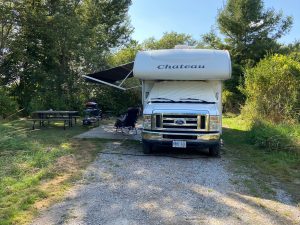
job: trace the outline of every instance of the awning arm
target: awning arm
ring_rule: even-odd
[[[119,86],[112,84],[108,82],[103,81],[89,76],[83,75],[82,76],[88,79],[93,80],[97,82],[101,83],[114,87],[125,91],[126,89],[122,87],[121,88],[119,84]],[[126,76],[129,76],[130,72],[129,74]]]
[[[120,88],[122,85],[131,74],[133,71],[132,69],[122,81],[119,85]]]

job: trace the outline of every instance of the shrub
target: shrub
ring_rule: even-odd
[[[272,124],[274,123],[258,120],[254,121],[249,133],[249,138],[252,143],[258,146],[266,149],[272,151],[288,151],[300,154],[300,125],[298,124],[293,125],[279,124]]]
[[[235,113],[235,114],[239,113],[241,101],[241,99],[238,94],[232,92],[226,89],[224,89],[222,93],[222,99],[223,111],[226,113]]]
[[[46,92],[41,94],[39,93],[31,99],[28,109],[29,113],[30,113],[37,110],[47,110],[51,109],[56,110],[67,110],[68,108],[64,96],[58,96],[55,94],[50,95],[52,94],[50,92]]]
[[[299,114],[297,114],[300,106],[300,63],[296,61],[290,56],[275,55],[260,61],[256,67],[246,69],[245,84],[244,88],[242,90],[247,98],[245,105],[241,113],[247,116],[262,118],[274,122],[296,122],[299,118]]]
[[[0,118],[5,118],[8,116],[13,114],[17,112],[18,108],[18,104],[17,103],[9,94],[7,89],[2,87],[0,87]]]
[[[96,86],[95,86],[92,99],[97,102],[100,106],[102,110],[107,111],[112,111],[113,114],[118,115],[119,115],[126,112],[129,107],[139,107],[141,104],[141,92],[140,88],[136,88],[130,89],[125,91],[103,85],[98,85]],[[135,78],[131,78],[126,81],[126,82],[124,86],[129,88],[132,87],[136,86],[140,86],[139,80]]]
[[[50,91],[49,91],[41,93],[37,93],[31,100],[27,108],[27,110],[29,114],[37,110],[47,110],[51,109],[56,110],[72,110],[81,111],[84,107],[84,105],[87,100],[88,99],[84,97],[80,91],[78,91],[76,96],[73,92],[73,95],[68,94],[70,95],[64,93],[60,95],[57,93]]]

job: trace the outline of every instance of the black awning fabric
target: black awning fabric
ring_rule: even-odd
[[[85,75],[99,80],[101,80],[110,83],[115,83],[113,82],[119,81],[125,79],[127,75],[131,72],[132,73],[128,76],[128,78],[133,77],[132,69],[133,69],[134,62],[132,62],[116,67],[102,71],[101,71],[91,74]],[[93,82],[93,83],[97,82],[87,78],[85,80],[88,82]]]

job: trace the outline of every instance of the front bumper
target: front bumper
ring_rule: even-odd
[[[143,141],[144,142],[162,145],[170,145],[175,140],[181,140],[186,141],[187,145],[190,146],[209,146],[218,144],[220,140],[220,133],[182,133],[164,132],[160,132],[148,131],[144,130],[142,133],[142,137]],[[175,138],[169,138],[171,137],[177,137]],[[191,139],[189,138],[194,137]]]

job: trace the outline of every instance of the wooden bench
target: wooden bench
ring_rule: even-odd
[[[35,128],[35,124],[38,120],[40,127],[43,126],[44,126],[44,122],[48,122],[49,125],[50,121],[63,121],[64,123],[64,130],[66,129],[66,125],[67,123],[70,127],[70,123],[71,119],[67,117],[57,117],[55,118],[36,118],[28,119],[28,121],[33,121],[33,125],[32,127],[33,131]]]

